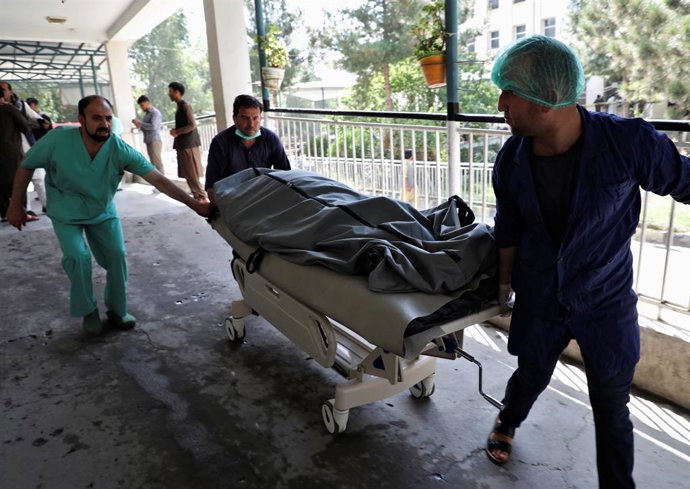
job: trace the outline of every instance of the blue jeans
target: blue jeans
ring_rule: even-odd
[[[628,405],[635,366],[624,367],[613,377],[603,381],[587,368],[585,359],[585,368],[587,377],[590,401],[592,407],[595,426],[597,465],[600,489],[627,489],[636,487],[632,476],[634,460],[633,425],[629,417]],[[504,407],[499,415],[502,425],[509,427],[518,427],[524,421],[537,398],[548,385],[558,359],[557,355],[546,370],[524,358],[518,356],[518,368],[508,381],[503,401]]]

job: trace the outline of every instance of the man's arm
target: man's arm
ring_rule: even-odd
[[[285,170],[290,170],[291,166],[289,160],[285,151],[284,146],[277,134],[273,133],[273,149],[270,162],[274,169]]]
[[[223,164],[229,157],[225,151],[226,143],[224,136],[225,132],[217,135],[212,140],[209,149],[207,161],[205,184],[205,189],[209,199],[213,207],[217,207],[215,191],[213,187],[216,181],[220,180],[224,165]]]
[[[186,205],[200,215],[206,217],[210,215],[211,205],[209,202],[200,202],[194,199],[178,187],[170,180],[155,169],[143,175],[142,178],[166,195]]]
[[[33,169],[27,169],[19,166],[16,171],[15,177],[13,182],[12,195],[6,216],[9,223],[19,230],[26,224],[28,215],[22,205],[23,200],[25,196],[28,185],[31,181],[34,171]]]
[[[498,277],[499,281],[498,296],[498,303],[504,316],[510,315],[509,311],[512,309],[512,295],[511,278],[513,263],[517,247],[511,247],[509,248],[498,248]]]
[[[510,285],[512,269],[517,247],[510,247],[508,248],[498,248],[498,277],[500,285]]]

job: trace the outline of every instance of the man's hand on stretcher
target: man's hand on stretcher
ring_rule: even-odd
[[[195,201],[195,204],[192,206],[190,206],[197,214],[203,217],[210,217],[212,210],[212,204],[208,201]]]

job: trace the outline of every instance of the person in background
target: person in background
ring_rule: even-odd
[[[275,133],[261,125],[262,104],[254,97],[250,95],[240,95],[235,98],[233,105],[233,119],[234,125],[222,131],[213,138],[209,150],[205,187],[211,201],[215,206],[215,196],[212,188],[215,182],[242,170],[253,167],[260,167],[290,170],[291,166],[281,141]]]
[[[24,155],[22,136],[30,131],[28,121],[10,101],[4,89],[0,86],[0,218],[3,223],[7,221],[6,215],[8,210],[12,193],[12,187],[17,168]],[[27,216],[28,221],[38,220],[35,216]]]
[[[192,108],[183,98],[185,91],[184,85],[179,82],[170,82],[168,95],[170,99],[178,105],[175,116],[175,128],[170,131],[170,135],[174,138],[173,148],[177,151],[178,173],[179,178],[185,178],[193,197],[200,201],[205,201],[207,197],[200,183],[200,179],[203,174],[203,169],[200,150],[201,142]]]
[[[108,100],[98,95],[91,95],[80,100],[78,106],[80,127],[62,128],[51,131],[33,146],[16,172],[11,202],[7,214],[8,221],[20,231],[28,219],[25,210],[21,203],[35,168],[45,168],[49,203],[48,213],[63,254],[62,265],[70,280],[70,312],[72,316],[83,318],[83,329],[87,335],[98,335],[103,330],[92,282],[92,253],[99,265],[106,269],[105,303],[108,319],[123,330],[135,327],[135,318],[129,313],[126,296],[127,274],[126,253],[122,230],[113,199],[124,170],[142,177],[160,191],[185,204],[201,216],[210,215],[210,203],[194,200],[154,168],[144,156],[118,137],[112,135],[112,106]]]
[[[11,84],[5,81],[0,81],[0,88],[2,88],[4,92],[4,97],[8,103],[14,105],[27,120],[31,130],[37,127],[41,118],[39,114],[34,111],[31,107],[16,94],[13,91]],[[26,149],[35,143],[35,139],[32,130],[26,133],[27,142],[25,145]]]
[[[47,115],[40,112],[39,102],[35,97],[30,97],[26,99],[26,101],[30,108],[40,116],[37,127],[33,128],[32,130],[35,141],[37,141],[53,128],[51,118]],[[32,183],[37,194],[37,198],[41,204],[43,213],[47,213],[47,202],[44,179],[45,177],[45,173],[43,169],[37,169],[34,173],[32,180]],[[32,211],[28,211],[31,215]]]
[[[53,128],[51,118],[46,114],[40,112],[39,102],[37,98],[31,97],[27,97],[26,102],[30,108],[40,116],[40,120],[38,120],[38,126],[32,130],[35,140],[37,141]]]
[[[144,114],[143,119],[132,119],[132,123],[143,132],[144,142],[146,144],[148,156],[150,161],[160,173],[165,174],[161,156],[162,152],[162,141],[160,133],[160,129],[162,126],[162,116],[159,110],[152,105],[149,98],[144,94],[137,99],[137,102]]]
[[[631,240],[639,223],[642,189],[673,198],[680,203],[690,204],[690,159],[680,155],[672,140],[642,119],[626,119],[604,112],[590,112],[576,104],[585,86],[584,69],[574,52],[559,40],[543,36],[529,36],[516,41],[498,54],[492,70],[492,81],[502,91],[497,103],[512,133],[499,152],[493,171],[493,185],[496,197],[495,237],[499,255],[499,302],[505,309],[513,288],[514,298],[508,345],[509,352],[517,357],[518,366],[507,384],[502,406],[487,441],[486,452],[491,460],[501,465],[509,461],[515,432],[528,415],[539,394],[547,387],[560,355],[572,338],[576,340],[582,353],[594,421],[599,488],[633,488],[633,427],[627,406],[636,365],[640,356],[640,339],[633,279]]]

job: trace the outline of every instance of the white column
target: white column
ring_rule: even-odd
[[[136,116],[135,111],[131,83],[129,74],[128,55],[127,50],[131,43],[130,41],[110,41],[106,43],[106,53],[111,83],[113,109],[114,113],[121,121],[124,129],[121,138],[133,146],[132,129],[131,120]]]
[[[249,59],[249,47],[247,42],[246,25],[243,0],[204,0],[204,8],[206,23],[208,51],[208,55],[217,126],[219,131],[232,125],[232,104],[235,97],[240,94],[251,94],[251,75]]]

